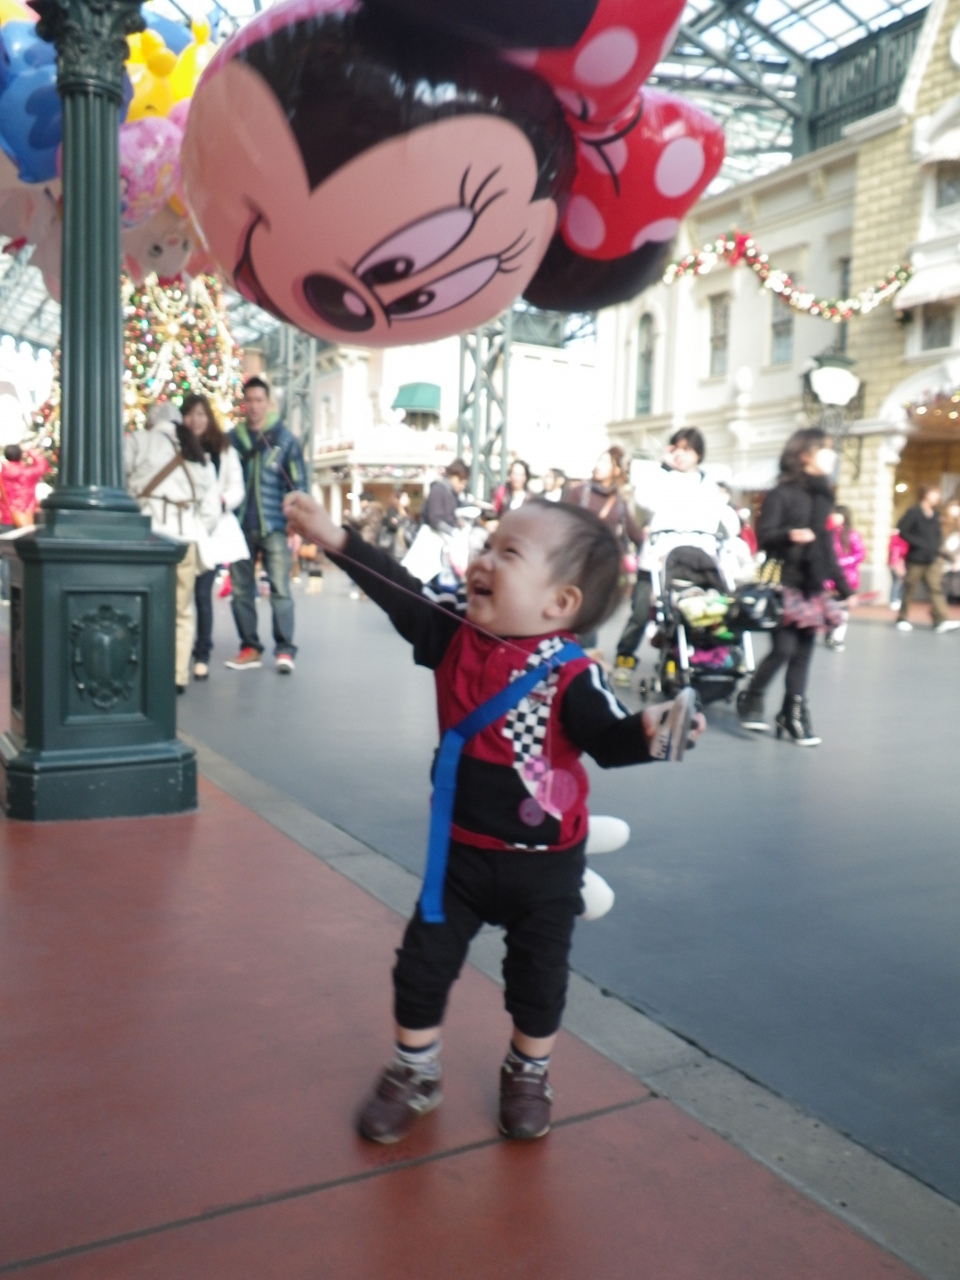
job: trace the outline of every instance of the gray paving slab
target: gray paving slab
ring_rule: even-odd
[[[931,1189],[648,1018],[577,973],[572,974],[564,1027],[812,1198],[932,1280],[957,1280],[960,1275],[960,1208]],[[393,910],[409,915],[419,891],[420,879],[381,853],[368,849],[198,741],[182,734],[196,748],[203,775]],[[504,946],[500,931],[487,929],[474,940],[469,962],[499,983]]]

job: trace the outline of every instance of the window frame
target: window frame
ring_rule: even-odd
[[[731,295],[729,291],[708,295],[709,321],[709,346],[708,377],[713,378],[722,378],[729,375],[729,354]],[[724,315],[722,331],[717,325],[716,321],[720,314]]]
[[[920,351],[924,353],[950,349],[955,345],[956,318],[956,305],[946,302],[924,303],[921,308],[920,326]],[[950,332],[947,343],[937,342],[927,342],[929,313],[936,309],[944,320],[949,315]]]
[[[653,390],[656,348],[656,327],[655,318],[651,312],[647,311],[640,316],[637,327],[637,345],[636,378],[634,402],[634,417],[649,416],[652,412]],[[649,339],[645,344],[645,333]]]

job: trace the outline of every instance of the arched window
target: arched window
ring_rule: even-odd
[[[651,414],[652,392],[655,348],[654,317],[646,312],[639,321],[635,412],[637,416]]]

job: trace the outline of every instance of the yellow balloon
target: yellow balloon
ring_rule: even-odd
[[[140,35],[140,53],[146,65],[141,67],[128,62],[127,67],[133,88],[133,95],[126,117],[128,123],[149,116],[167,116],[174,103],[170,80],[177,63],[176,55],[166,47],[161,38],[148,30]]]
[[[179,101],[191,97],[202,73],[213,56],[215,47],[210,40],[210,24],[205,21],[195,21],[191,26],[193,41],[185,47],[179,56],[176,67],[170,78],[174,101]]]
[[[35,21],[37,16],[35,12],[12,0],[0,0],[0,25],[10,21]]]

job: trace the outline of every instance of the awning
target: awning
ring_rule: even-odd
[[[954,127],[947,130],[933,141],[924,155],[921,163],[925,166],[945,161],[960,161],[960,127]]]
[[[739,472],[734,473],[729,483],[732,489],[742,491],[756,491],[769,490],[776,485],[780,470],[778,457],[771,457],[753,462]]]
[[[393,402],[392,408],[405,410],[413,412],[432,412],[440,414],[441,390],[438,385],[425,382],[416,382],[408,384],[401,385]]]
[[[950,300],[960,297],[960,261],[952,261],[947,263],[922,267],[917,269],[905,286],[894,295],[893,304],[895,310],[903,311],[923,304],[946,300]]]

